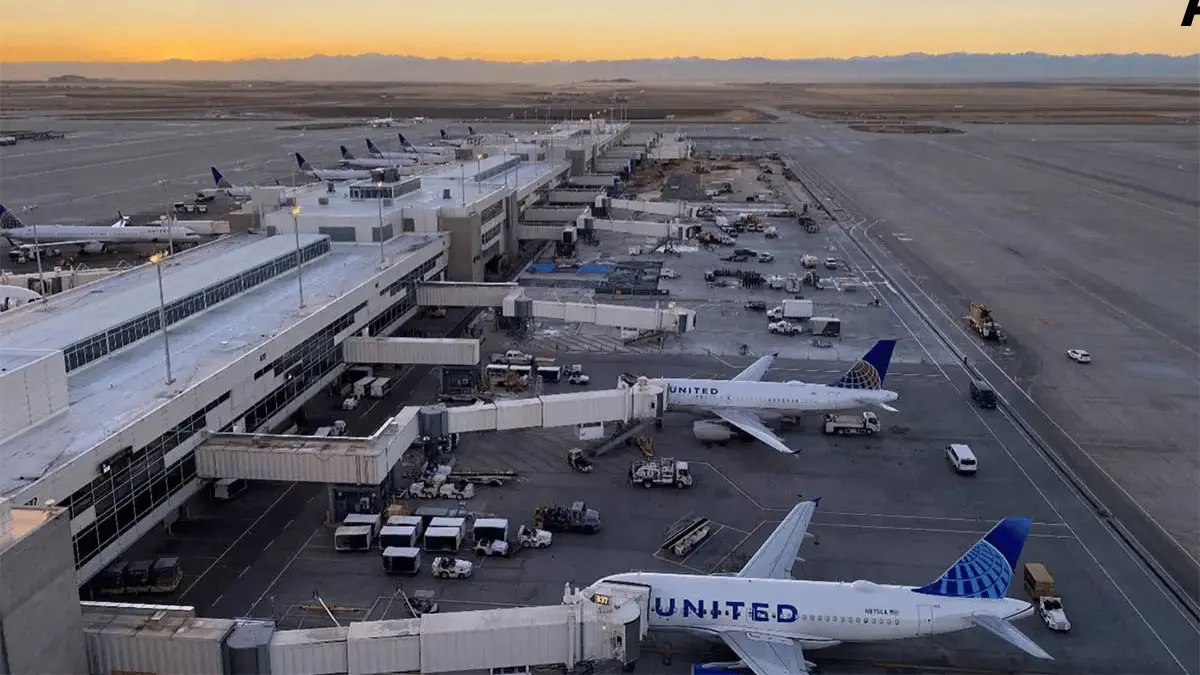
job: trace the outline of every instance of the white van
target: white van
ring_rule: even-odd
[[[946,458],[958,474],[975,474],[977,470],[977,462],[976,457],[970,448],[964,444],[950,444],[945,447]]]
[[[231,500],[235,498],[246,489],[247,483],[245,480],[236,478],[224,478],[216,481],[213,485],[213,498],[219,500]]]

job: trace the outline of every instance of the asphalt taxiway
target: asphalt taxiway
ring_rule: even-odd
[[[1165,557],[1179,558],[1178,575],[1195,581],[1200,550],[1200,519],[1192,497],[1200,490],[1197,425],[1189,423],[1200,411],[1194,368],[1200,356],[1200,301],[1195,280],[1200,274],[1200,234],[1195,226],[1200,187],[1194,126],[1098,126],[974,125],[957,135],[903,135],[860,133],[822,121],[787,115],[771,129],[783,139],[779,150],[792,159],[845,224],[858,223],[854,233],[937,319],[962,354],[987,367],[1011,397],[1039,419],[1039,430],[1074,456],[1074,467],[1115,501],[1129,502],[1125,519]],[[966,333],[963,318],[969,301],[986,301],[1011,335],[1003,349],[984,344]],[[1066,359],[1066,348],[1088,349],[1095,361],[1084,368]]]
[[[568,468],[564,452],[579,443],[570,429],[465,435],[458,454],[461,467],[474,470],[511,469],[521,474],[515,485],[482,489],[466,508],[527,523],[535,505],[583,500],[601,511],[605,529],[598,535],[558,534],[552,548],[481,561],[472,580],[435,581],[424,572],[412,579],[385,576],[376,553],[334,553],[331,529],[323,524],[325,501],[321,486],[256,486],[240,500],[214,506],[193,536],[204,540],[213,569],[181,598],[209,615],[275,617],[283,628],[331,626],[328,617],[311,609],[314,588],[342,621],[404,617],[396,590],[433,589],[445,611],[559,602],[564,583],[586,584],[615,571],[637,569],[702,573],[737,569],[797,499],[823,496],[797,576],[834,581],[867,578],[881,583],[922,584],[932,579],[1004,515],[1028,515],[1036,521],[1022,560],[1045,562],[1053,572],[1075,629],[1067,636],[1052,634],[1032,617],[1019,624],[1058,659],[1051,663],[1036,662],[978,631],[888,644],[847,645],[809,655],[845,672],[882,672],[877,663],[903,663],[919,669],[960,668],[974,671],[1128,673],[1196,672],[1196,632],[1073,493],[998,411],[976,411],[962,391],[965,381],[947,378],[936,365],[896,363],[887,383],[901,394],[902,414],[884,416],[884,433],[870,438],[825,437],[812,420],[780,433],[799,453],[785,456],[753,443],[706,448],[690,435],[691,416],[672,412],[654,438],[655,455],[691,461],[697,484],[690,490],[646,490],[629,486],[624,475],[635,451],[620,449],[597,459],[595,472],[583,476]],[[571,354],[593,377],[593,388],[607,386],[621,371],[676,376],[730,376],[749,361],[688,355],[602,354]],[[682,561],[657,550],[665,528],[690,512],[708,516],[721,527],[706,544]],[[949,442],[968,442],[980,458],[980,475],[968,479],[952,473],[941,450]],[[773,379],[820,379],[832,370],[827,362],[779,360]],[[674,643],[676,661],[702,657]],[[547,386],[548,393],[573,390],[568,384]],[[192,545],[185,534],[174,553]],[[219,559],[223,546],[237,551]]]

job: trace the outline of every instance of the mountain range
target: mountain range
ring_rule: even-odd
[[[222,62],[179,60],[152,62],[9,62],[0,64],[0,80],[40,80],[64,75],[127,80],[304,81],[554,83],[626,79],[638,82],[703,82],[1008,81],[1054,81],[1088,79],[1175,79],[1195,81],[1200,70],[1200,55],[1123,54],[1057,55],[1030,52],[1017,54],[914,54],[833,59],[791,59],[743,58],[724,60],[694,57],[600,61],[550,61],[527,63],[372,54],[352,55],[317,55],[296,59],[257,59]]]

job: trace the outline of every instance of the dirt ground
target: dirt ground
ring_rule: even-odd
[[[887,133],[914,133],[893,127],[922,122],[1003,123],[1196,124],[1200,114],[1200,87],[1193,84],[887,84],[751,84],[671,85],[611,82],[537,88],[526,85],[379,83],[236,82],[139,82],[91,81],[66,83],[14,82],[0,84],[0,112],[11,114],[34,111],[89,118],[171,118],[194,119],[258,118],[294,121],[388,116],[478,120],[529,120],[580,117],[596,110],[624,108],[632,120],[747,124],[772,120],[771,107],[825,119],[871,125]]]

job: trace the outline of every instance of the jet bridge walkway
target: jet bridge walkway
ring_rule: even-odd
[[[504,317],[533,319],[539,318],[670,333],[685,333],[695,328],[696,316],[695,311],[672,306],[661,308],[651,308],[591,303],[536,300],[525,297],[523,288],[514,283],[483,283],[425,282],[417,288],[417,303],[422,306],[447,307],[500,307]]]
[[[561,427],[602,422],[643,420],[660,417],[666,406],[666,389],[642,377],[633,387],[505,400],[465,407],[405,407],[370,437],[329,437],[209,432],[195,452],[199,477],[372,486],[380,486],[418,438],[455,433]]]

